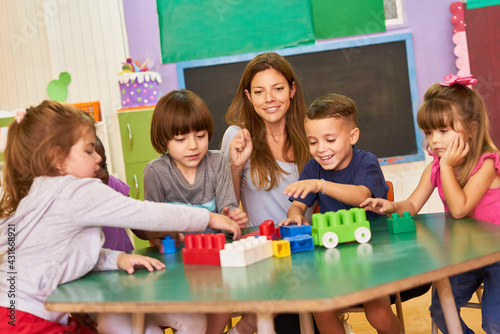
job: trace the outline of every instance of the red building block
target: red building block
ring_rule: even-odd
[[[279,227],[275,227],[274,225],[274,221],[272,220],[267,220],[265,221],[259,225],[259,231],[254,231],[243,236],[241,238],[264,236],[269,240],[277,240],[281,238],[280,234],[280,230]]]
[[[220,258],[219,251],[224,248],[226,241],[226,236],[222,233],[215,234],[212,233],[208,234],[191,234],[185,235],[184,242],[185,246],[182,250],[184,264],[213,265],[220,266]]]

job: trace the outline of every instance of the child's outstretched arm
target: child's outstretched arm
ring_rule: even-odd
[[[295,182],[291,184],[284,190],[284,194],[290,197],[300,198],[304,198],[311,192],[324,194],[350,206],[358,206],[367,198],[371,197],[371,191],[366,186],[360,185],[343,184],[325,181],[320,179],[309,179]]]
[[[496,170],[494,166],[494,160],[490,159],[485,159],[483,164],[475,174],[470,177],[463,189],[460,186],[456,178],[454,168],[461,163],[469,151],[469,144],[465,142],[461,136],[456,136],[449,144],[443,156],[440,160],[440,171],[444,195],[451,214],[456,220],[467,216],[472,212],[497,176]]]
[[[397,211],[396,207],[396,203],[388,201],[388,200],[381,198],[368,198],[359,205],[361,207],[365,209],[365,211],[371,211],[380,214],[389,214],[393,213]]]
[[[245,228],[246,228],[248,222],[248,218],[246,214],[242,209],[236,208],[232,210],[229,209],[229,207],[225,207],[222,211],[221,214],[222,214],[228,217],[236,222],[240,228],[240,229]]]
[[[416,188],[407,200],[396,202],[391,202],[387,200],[379,198],[369,198],[362,202],[359,206],[365,208],[365,210],[372,211],[381,214],[387,214],[408,212],[412,215],[417,214],[432,194],[434,188],[430,179],[432,164],[431,162],[425,169]]]
[[[293,224],[301,225],[304,224],[309,224],[309,222],[305,219],[304,215],[308,207],[307,205],[301,202],[297,201],[293,201],[291,206],[290,207],[287,212],[287,216],[288,218],[284,220],[279,223],[279,226]]]
[[[117,264],[118,268],[127,271],[128,275],[134,273],[136,267],[144,267],[151,272],[155,270],[162,270],[165,268],[165,264],[156,259],[150,257],[134,254],[120,253],[117,258]]]
[[[233,235],[233,240],[238,240],[241,236],[241,230],[237,223],[232,219],[221,214],[217,214],[209,211],[209,221],[208,226],[213,229],[224,230]]]

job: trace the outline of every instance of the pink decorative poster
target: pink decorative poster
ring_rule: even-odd
[[[457,57],[456,62],[456,66],[458,69],[457,75],[462,76],[470,75],[470,68],[466,34],[465,30],[464,15],[464,10],[462,1],[458,1],[454,2],[450,5],[450,12],[452,13],[451,22],[454,26],[453,31],[453,35],[452,40],[456,46],[454,49],[454,53]]]

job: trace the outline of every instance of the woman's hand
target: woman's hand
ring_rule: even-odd
[[[458,135],[452,139],[449,144],[445,152],[440,160],[440,166],[449,166],[453,168],[457,166],[462,163],[469,151],[469,144],[464,140],[462,136]]]
[[[249,131],[246,129],[241,129],[231,141],[229,146],[231,167],[241,169],[243,168],[250,157],[253,147]]]
[[[246,228],[248,221],[249,221],[246,213],[242,210],[238,208],[234,209],[230,211],[228,207],[226,207],[222,210],[221,214],[228,217],[236,222],[240,228],[241,229]]]
[[[396,207],[394,203],[382,198],[368,198],[359,205],[361,207],[365,209],[365,211],[371,211],[380,214],[390,214],[395,212],[396,211]]]
[[[123,270],[130,274],[134,273],[134,267],[144,267],[151,272],[155,270],[162,270],[165,268],[165,264],[158,260],[150,257],[134,254],[120,253],[117,258],[117,264],[118,268]]]
[[[322,180],[312,179],[304,180],[295,182],[287,186],[285,190],[284,189],[284,194],[290,197],[299,198],[305,198],[310,192],[315,193],[322,192],[324,188],[324,184]]]
[[[208,226],[213,229],[217,229],[227,231],[228,233],[233,235],[233,240],[238,240],[241,236],[241,230],[237,223],[233,220],[225,215],[213,213],[214,212],[209,212],[209,222]]]

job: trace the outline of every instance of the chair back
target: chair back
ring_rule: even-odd
[[[394,201],[394,194],[393,183],[390,181],[385,180],[387,181],[385,181],[389,188],[387,195],[387,199],[392,202]]]

